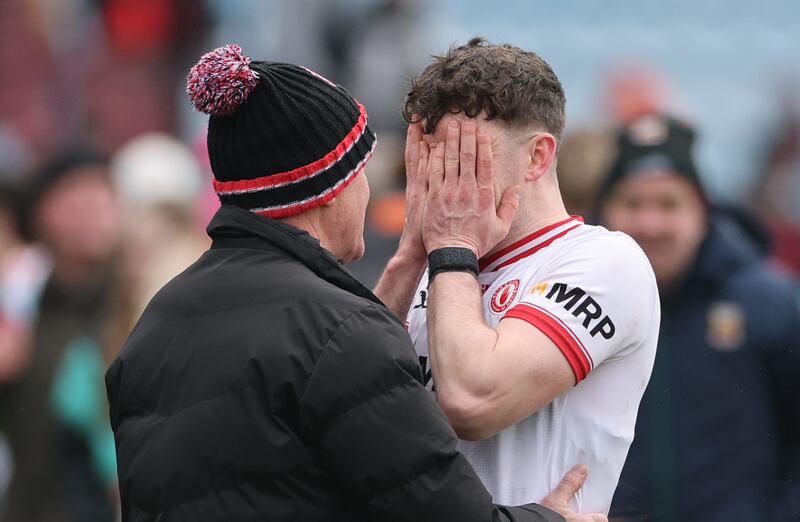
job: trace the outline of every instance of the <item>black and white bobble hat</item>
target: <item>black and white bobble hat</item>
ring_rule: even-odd
[[[205,54],[191,70],[188,78],[187,91],[196,108],[210,115],[208,127],[208,151],[215,180],[214,187],[222,203],[241,207],[266,217],[277,218],[292,216],[330,201],[352,181],[369,159],[376,144],[376,136],[367,123],[367,114],[363,106],[351,97],[346,90],[305,67],[284,63],[252,61],[235,45],[228,45]]]

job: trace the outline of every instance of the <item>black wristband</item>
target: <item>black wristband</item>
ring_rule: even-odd
[[[437,273],[454,271],[461,272],[470,272],[477,278],[479,274],[479,269],[478,260],[474,252],[468,248],[454,247],[446,247],[433,250],[428,255],[429,276],[428,281],[429,285]]]

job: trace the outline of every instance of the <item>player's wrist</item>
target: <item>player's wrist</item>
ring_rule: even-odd
[[[387,264],[387,268],[399,270],[423,270],[427,265],[427,254],[424,249],[412,248],[401,244],[395,254],[392,256]]]
[[[413,237],[404,233],[401,237],[399,242],[397,251],[393,257],[403,261],[404,263],[409,264],[424,265],[427,260],[427,253],[424,245],[419,236]]]
[[[465,237],[453,237],[449,238],[445,238],[433,240],[426,240],[424,244],[428,253],[445,248],[460,248],[470,250],[477,258],[479,250],[477,243],[469,238]]]
[[[434,277],[438,274],[448,272],[462,272],[471,273],[477,278],[479,274],[479,268],[477,255],[473,249],[459,246],[447,246],[433,249],[429,252],[428,257],[429,283],[433,281]]]

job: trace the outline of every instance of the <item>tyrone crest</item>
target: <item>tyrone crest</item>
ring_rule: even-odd
[[[507,309],[514,300],[518,292],[520,280],[518,279],[513,279],[503,284],[496,289],[490,300],[490,308],[495,313],[501,313]]]

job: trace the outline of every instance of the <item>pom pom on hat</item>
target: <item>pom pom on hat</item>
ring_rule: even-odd
[[[243,54],[241,48],[233,43],[209,52],[202,56],[200,60],[190,71],[187,81],[187,92],[191,101],[197,109],[207,114],[216,116],[232,114],[247,98],[258,84],[258,76],[249,66],[252,60]]]
[[[209,114],[207,140],[209,162],[214,176],[214,188],[222,204],[242,208],[267,218],[278,219],[296,215],[324,204],[342,191],[357,177],[372,154],[376,141],[376,135],[368,125],[366,110],[345,90],[306,68],[295,64],[250,59],[244,56],[238,46],[230,45],[205,54],[189,74],[187,91],[192,102],[200,110]]]

